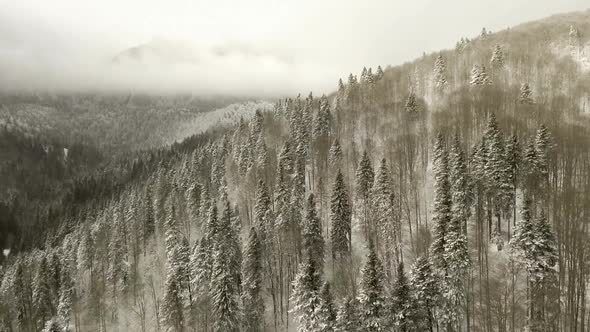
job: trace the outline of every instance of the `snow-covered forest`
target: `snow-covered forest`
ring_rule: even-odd
[[[332,94],[316,96],[312,92],[258,104],[255,113],[250,107],[239,121],[231,106],[218,112],[225,120],[216,119],[206,131],[198,121],[173,127],[195,134],[171,145],[119,152],[113,160],[102,154],[91,166],[83,145],[69,154],[60,152],[70,144],[54,145],[60,154],[35,165],[40,169],[59,167],[47,174],[47,195],[18,194],[28,189],[7,180],[0,205],[1,231],[11,231],[11,242],[0,236],[5,249],[0,260],[0,331],[298,331],[303,332],[458,331],[589,331],[590,307],[587,295],[590,285],[590,78],[586,51],[590,44],[590,11],[552,17],[497,32],[483,31],[473,38],[461,38],[455,48],[430,54],[400,66],[365,68],[338,81]],[[18,141],[5,124],[1,135],[37,152],[42,150],[29,136]],[[23,157],[13,163],[2,163],[2,176],[23,174]]]

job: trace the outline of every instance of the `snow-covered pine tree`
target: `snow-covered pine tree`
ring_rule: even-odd
[[[366,150],[363,153],[356,171],[356,199],[361,201],[362,217],[360,218],[362,223],[361,226],[366,239],[368,240],[370,232],[369,225],[369,209],[370,201],[369,201],[371,189],[374,182],[374,172],[371,161]]]
[[[381,245],[381,240],[387,241],[389,237],[396,234],[389,232],[395,230],[388,226],[396,226],[395,221],[393,218],[393,208],[391,199],[393,192],[391,181],[389,175],[389,170],[386,159],[382,158],[371,192],[370,197],[372,213],[372,220],[374,224],[370,226],[370,239],[377,247]]]
[[[494,70],[499,70],[504,68],[505,64],[505,60],[504,53],[501,46],[497,44],[494,48],[492,56],[490,61],[491,65]]]
[[[379,65],[377,68],[375,75],[375,81],[379,81],[380,80],[384,77],[384,73],[382,67]]]
[[[536,133],[534,147],[535,145],[535,152],[536,156],[537,168],[540,173],[542,177],[546,177],[548,173],[549,169],[548,160],[548,155],[551,148],[551,140],[549,132],[546,126],[543,123],[539,128]]]
[[[492,82],[486,70],[486,69],[485,65],[482,65],[480,69],[479,74],[480,78],[479,79],[480,85],[484,86],[493,84],[492,83]]]
[[[532,97],[532,91],[528,82],[526,82],[521,84],[520,88],[518,101],[520,104],[529,105],[534,103],[534,101]]]
[[[391,300],[389,307],[392,327],[397,331],[405,332],[414,331],[418,331],[420,326],[421,321],[420,320],[419,309],[416,305],[414,295],[404,270],[404,266],[403,262],[398,263],[396,279],[391,292]]]
[[[168,268],[168,272],[165,283],[164,298],[162,304],[162,320],[168,331],[175,332],[179,332],[184,331],[184,305],[181,294],[182,292],[179,282],[180,276],[179,278],[177,270],[169,266]]]
[[[434,68],[433,72],[434,76],[433,78],[435,87],[437,92],[444,92],[448,87],[448,83],[446,75],[446,65],[445,60],[442,55],[439,54],[435,61]]]
[[[359,331],[372,332],[384,331],[387,326],[387,316],[385,304],[384,284],[384,276],[382,263],[379,259],[375,250],[371,244],[370,245],[366,263],[362,270],[362,275],[359,290],[358,303],[359,301],[359,308],[358,312],[360,325]]]
[[[412,116],[417,114],[418,110],[418,104],[416,100],[416,96],[414,92],[412,91],[411,91],[408,96],[407,101],[406,99],[405,109],[408,114],[412,115]]]
[[[366,67],[363,67],[362,71],[361,72],[360,79],[360,83],[363,84],[367,82],[367,74],[368,72]]]
[[[48,260],[44,254],[39,263],[33,282],[33,286],[32,299],[34,312],[38,322],[43,324],[53,316],[54,309],[51,291],[51,284],[50,286],[51,276],[48,264]]]
[[[231,224],[231,209],[228,201],[224,198],[224,211],[219,222],[219,228],[214,242],[211,288],[210,292],[212,299],[213,327],[213,331],[218,332],[226,332],[239,331],[239,319],[240,315],[238,302],[239,292],[239,280],[240,268],[236,261],[236,251],[239,250],[239,246],[236,242],[237,236]]]
[[[346,103],[346,88],[343,82],[342,78],[339,78],[338,83],[338,88],[336,98],[336,105],[341,106],[342,106],[345,101]]]
[[[57,313],[59,318],[63,324],[67,331],[69,329],[70,321],[73,310],[74,303],[75,297],[75,285],[71,277],[69,269],[63,269],[61,273],[60,282],[59,301],[58,299]]]
[[[414,295],[416,306],[418,310],[417,315],[425,318],[423,325],[427,331],[432,331],[435,326],[435,322],[434,318],[435,312],[435,308],[439,302],[440,295],[438,278],[439,278],[437,274],[435,274],[429,259],[427,256],[420,256],[413,265],[410,274],[410,283],[414,291]]]
[[[314,129],[313,134],[316,139],[324,137],[325,138],[329,137],[330,131],[331,120],[330,105],[327,98],[324,94],[320,100],[320,105],[316,120]]]
[[[527,268],[530,276],[535,267],[534,246],[536,240],[535,227],[530,210],[531,200],[525,195],[520,213],[522,218],[517,223],[512,237],[510,243],[511,247],[520,258]]]
[[[479,65],[475,64],[476,65],[473,65],[470,75],[470,80],[469,84],[473,87],[482,85],[481,70]]]
[[[335,259],[350,255],[351,235],[351,209],[344,179],[342,172],[339,170],[336,177],[332,191],[330,206],[331,234],[332,258]]]
[[[320,300],[318,308],[316,309],[318,318],[319,326],[318,332],[333,332],[335,324],[336,318],[336,311],[334,307],[333,299],[329,282],[324,282],[319,292],[319,296]]]
[[[315,271],[322,271],[323,267],[325,251],[325,246],[324,239],[322,235],[322,231],[321,222],[317,214],[315,198],[313,193],[308,196],[305,219],[303,226],[303,232],[302,230],[304,255],[311,257],[311,263],[315,265]]]
[[[329,160],[329,165],[333,167],[339,167],[343,156],[343,153],[338,139],[336,137],[332,143],[332,144],[329,151],[329,155],[328,162]]]
[[[342,301],[337,311],[336,320],[334,328],[334,332],[354,332],[359,331],[360,327],[360,323],[358,315],[357,310],[358,303],[356,299],[352,297],[345,297]]]
[[[444,273],[447,269],[447,265],[445,261],[445,249],[447,233],[451,219],[451,198],[449,180],[449,175],[448,154],[445,147],[444,137],[439,132],[434,149],[434,172],[435,176],[434,193],[433,230],[433,238],[431,246],[431,258],[435,267]]]
[[[242,293],[241,298],[242,302],[243,324],[243,331],[248,332],[255,332],[264,330],[264,300],[262,296],[262,245],[258,236],[255,228],[251,228],[247,244],[243,255],[244,259],[242,275],[243,275]]]
[[[216,248],[220,250],[219,245],[222,244],[226,246],[224,254],[228,256],[230,260],[230,269],[233,276],[236,287],[239,290],[241,286],[241,275],[242,253],[242,249],[239,234],[239,228],[240,223],[238,215],[232,210],[230,202],[225,195],[221,198],[221,203],[224,208],[222,214],[219,225],[220,225],[220,230],[217,237]]]
[[[63,332],[64,330],[64,328],[57,319],[53,318],[51,319],[50,319],[45,323],[43,329],[42,328],[41,332]]]
[[[468,220],[471,214],[471,207],[473,200],[471,190],[471,181],[466,164],[465,155],[461,146],[458,135],[455,135],[449,156],[450,169],[449,172],[449,181],[452,195],[452,217],[460,226],[463,233],[466,233],[467,220]]]
[[[293,305],[291,310],[294,314],[294,319],[297,324],[297,332],[315,332],[319,330],[319,320],[317,308],[319,308],[321,300],[319,293],[321,278],[319,273],[316,268],[312,257],[309,255],[305,262],[301,263],[299,267],[293,283],[293,291],[291,295],[291,301]]]
[[[266,184],[263,180],[259,180],[256,191],[256,202],[254,208],[254,226],[256,229],[258,237],[264,242],[266,237],[267,232],[270,231],[270,227],[269,223],[273,221],[269,220],[266,220],[266,216],[271,207],[271,202]]]
[[[289,140],[287,140],[283,145],[278,157],[278,163],[280,167],[282,167],[283,171],[287,173],[284,174],[289,174],[294,171],[294,163],[293,154],[291,150],[291,144]]]

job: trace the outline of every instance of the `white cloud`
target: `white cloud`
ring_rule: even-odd
[[[352,71],[357,72],[364,66],[395,64],[410,60],[424,52],[453,46],[461,36],[475,35],[483,25],[493,30],[559,12],[583,9],[588,4],[581,0],[566,0],[558,2],[549,0],[497,0],[493,6],[483,8],[482,3],[466,0],[433,1],[423,0],[404,1],[376,0],[369,1],[313,0],[217,0],[213,1],[169,0],[113,0],[91,1],[57,0],[0,0],[0,89],[133,90],[152,90],[164,92],[187,91],[201,93],[252,94],[289,94],[311,90],[319,93],[334,90],[336,80]],[[112,59],[123,51],[140,45],[145,57],[112,63]]]

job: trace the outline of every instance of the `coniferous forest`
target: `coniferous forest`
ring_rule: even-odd
[[[370,68],[335,79],[334,93],[319,95],[309,92],[273,100],[272,107],[262,108],[234,123],[211,126],[208,130],[172,144],[112,152],[112,144],[95,144],[103,131],[96,129],[96,137],[74,145],[68,138],[52,139],[22,132],[4,122],[0,135],[2,189],[0,243],[6,248],[0,260],[0,331],[208,331],[393,332],[430,331],[465,332],[520,331],[542,332],[590,331],[590,117],[590,68],[583,58],[590,47],[590,11],[555,16],[496,32],[482,31],[473,37],[461,38],[454,48],[426,55],[399,66]],[[15,107],[4,99],[2,110]]]

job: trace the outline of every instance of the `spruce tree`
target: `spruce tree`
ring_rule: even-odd
[[[371,161],[366,150],[362,154],[361,160],[357,169],[356,174],[356,181],[357,197],[361,199],[368,199],[370,191],[373,185],[374,179],[374,172]]]
[[[416,115],[418,111],[418,104],[416,100],[416,96],[414,92],[412,91],[411,91],[406,101],[405,108],[406,112],[411,115]]]
[[[320,275],[311,256],[308,256],[307,260],[299,266],[298,271],[293,282],[293,291],[291,297],[293,305],[291,309],[295,316],[295,321],[297,324],[297,331],[302,332],[315,332],[319,330],[319,321],[317,308],[318,310],[321,300],[319,292],[321,281]]]
[[[430,262],[427,256],[421,256],[416,261],[411,269],[410,278],[410,283],[415,291],[416,308],[422,308],[422,309],[426,318],[426,326],[428,331],[433,331],[435,325],[434,314],[434,309],[438,302],[439,296],[439,290],[438,275],[434,273]]]
[[[340,170],[339,170],[334,183],[330,205],[331,234],[332,256],[333,260],[339,257],[348,256],[350,253],[351,235],[351,210],[344,180],[344,178]]]
[[[308,196],[305,220],[303,227],[303,242],[304,254],[311,257],[311,263],[314,264],[317,271],[322,271],[324,260],[325,245],[322,233],[321,222],[317,214],[314,195],[313,193]]]
[[[372,245],[370,245],[366,263],[362,270],[362,275],[361,279],[358,299],[359,305],[359,316],[360,326],[359,331],[372,332],[376,332],[385,330],[387,325],[386,320],[387,315],[385,306],[384,285],[383,287],[384,278],[383,267]]]
[[[361,201],[362,217],[362,230],[367,240],[369,239],[371,230],[369,216],[370,195],[374,182],[374,172],[371,161],[366,150],[365,149],[362,156],[356,171],[356,198]]]
[[[434,167],[435,179],[434,190],[435,192],[433,218],[433,240],[431,246],[431,256],[435,267],[444,272],[448,268],[445,259],[445,250],[447,233],[451,219],[451,206],[452,202],[450,193],[449,178],[448,155],[444,145],[444,137],[439,132],[434,150]]]
[[[254,208],[254,227],[256,228],[258,235],[261,239],[261,242],[265,240],[267,232],[268,232],[270,227],[269,223],[272,221],[266,220],[266,216],[269,211],[271,206],[271,202],[265,182],[263,180],[259,180],[257,187],[256,194],[256,202]]]
[[[505,62],[504,53],[501,46],[497,44],[494,48],[491,60],[490,61],[493,69],[499,70],[504,68]]]
[[[343,153],[338,139],[335,139],[332,144],[329,151],[329,157],[328,159],[330,166],[335,167],[339,167],[341,161],[343,156]]]
[[[40,323],[44,324],[47,320],[53,316],[53,305],[50,282],[51,278],[47,259],[44,254],[37,269],[37,272],[34,278],[32,298],[35,315]]]
[[[347,297],[342,300],[342,302],[337,311],[336,320],[334,328],[334,332],[354,332],[359,331],[361,325],[359,319],[357,311],[358,302],[352,297]]]
[[[532,91],[528,83],[526,82],[522,83],[520,87],[518,102],[521,104],[527,105],[535,103],[532,97]]]
[[[418,323],[417,307],[415,305],[413,295],[404,270],[403,262],[399,262],[397,269],[397,275],[391,294],[390,313],[392,321],[392,325],[397,331],[404,332],[412,331],[416,330],[415,327]]]
[[[73,309],[75,297],[75,286],[68,269],[64,269],[61,274],[60,287],[59,296],[59,300],[57,310],[58,316],[63,323],[67,330],[71,322],[70,321]]]
[[[548,155],[551,148],[550,137],[549,131],[546,126],[542,124],[536,133],[535,140],[535,152],[536,156],[537,168],[541,175],[541,176],[545,177],[548,173]]]
[[[247,244],[243,255],[244,259],[242,275],[243,274],[242,296],[241,297],[243,309],[243,331],[250,332],[260,331],[264,329],[264,300],[262,296],[262,245],[255,229],[251,228]]]
[[[469,84],[473,87],[479,86],[482,85],[481,72],[480,66],[476,64],[473,67],[470,74],[470,80]]]
[[[169,266],[166,278],[163,303],[162,304],[162,317],[164,325],[171,331],[177,332],[184,331],[184,305],[181,294],[182,292],[179,282],[180,278],[178,275],[178,270]]]
[[[318,332],[333,332],[334,330],[336,319],[336,311],[334,307],[333,299],[331,291],[329,282],[324,282],[319,292],[320,303],[316,311],[317,311],[319,326]]]
[[[445,61],[442,55],[438,55],[435,61],[434,68],[434,81],[435,87],[437,92],[444,92],[448,87],[448,82],[446,76],[446,66]]]

